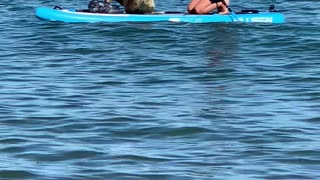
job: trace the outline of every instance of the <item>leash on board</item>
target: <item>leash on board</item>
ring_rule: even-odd
[[[240,22],[240,21],[236,16],[235,14],[229,6],[225,1],[226,0],[219,0],[223,3],[224,7],[225,5],[228,10],[231,17],[234,23],[235,22]]]

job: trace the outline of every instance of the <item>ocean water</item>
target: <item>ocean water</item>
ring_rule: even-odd
[[[49,180],[53,179],[74,180],[101,179],[171,179],[175,180],[214,179],[320,179],[320,18],[318,9],[320,1],[243,1],[232,2],[233,9],[249,8],[266,9],[272,3],[287,16],[287,24],[236,24],[138,23],[88,23],[75,24],[40,21],[34,17],[34,9],[39,6],[61,6],[86,8],[87,1],[64,1],[60,0],[46,1],[35,0],[27,1],[17,0],[13,2],[1,1],[0,8],[0,130],[0,179]],[[165,1],[156,1],[158,10],[184,11],[188,1]]]

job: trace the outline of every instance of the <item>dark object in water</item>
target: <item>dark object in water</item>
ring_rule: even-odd
[[[115,5],[112,4],[103,0],[91,0],[88,5],[88,10],[92,13],[103,13],[116,14],[123,13],[119,6]]]

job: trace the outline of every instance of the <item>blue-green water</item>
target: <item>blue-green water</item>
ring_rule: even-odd
[[[0,5],[0,101],[0,179],[28,179],[32,180],[63,179],[69,180],[108,179],[320,179],[320,32],[319,0],[282,2],[243,1],[233,2],[234,10],[243,7],[265,9],[272,3],[287,16],[287,23],[278,25],[266,24],[243,24],[123,23],[69,24],[38,21],[34,16],[34,7],[60,5],[85,8],[87,1],[26,1],[19,0],[12,2],[2,1]],[[166,1],[156,1],[159,10],[184,11],[188,1]]]

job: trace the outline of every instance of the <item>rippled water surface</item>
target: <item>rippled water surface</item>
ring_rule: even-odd
[[[232,4],[234,9],[249,8],[267,9],[270,4],[274,4],[287,16],[287,23],[275,25],[269,24],[197,24],[175,23],[113,23],[74,24],[40,21],[34,17],[34,7],[59,5],[86,8],[87,1],[24,1],[18,0],[10,2],[3,1],[0,5],[0,114],[0,179],[75,179],[239,179],[320,179],[320,66],[319,1],[296,1],[285,2],[277,1],[237,1]],[[188,1],[172,1],[156,1],[159,10],[184,11]]]

